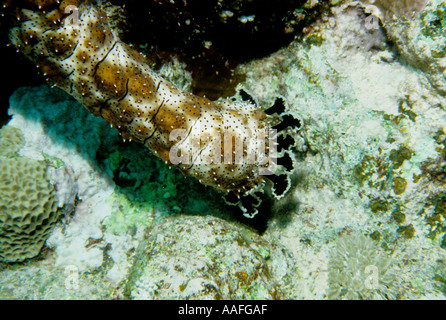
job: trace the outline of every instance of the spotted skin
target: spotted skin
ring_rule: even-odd
[[[184,92],[151,70],[140,54],[121,41],[110,29],[105,14],[87,1],[30,0],[36,9],[22,9],[17,12],[18,26],[10,30],[10,42],[21,52],[35,63],[49,82],[69,93],[95,115],[103,118],[126,139],[142,143],[167,164],[176,166],[184,175],[196,177],[200,182],[236,199],[230,204],[238,204],[246,216],[253,216],[260,201],[254,194],[263,191],[266,181],[262,171],[274,165],[273,159],[278,156],[269,134],[271,127],[266,114],[251,103],[230,101],[216,102]],[[239,200],[249,195],[255,198],[254,205],[247,210]]]

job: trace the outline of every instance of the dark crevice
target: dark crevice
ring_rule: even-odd
[[[129,88],[128,87],[129,82],[129,78],[126,79],[125,92],[122,97],[117,100],[117,102],[120,102],[121,101],[127,96]]]
[[[287,172],[292,172],[294,168],[293,162],[289,154],[287,153],[286,152],[283,156],[277,159],[277,164],[280,165],[281,165],[286,168]]]
[[[93,69],[94,71],[93,70],[93,75],[96,75],[97,70],[99,66],[99,64],[101,64],[107,57],[110,53],[115,47],[118,42],[119,41],[115,41],[111,47],[107,52],[102,59],[97,62]]]
[[[242,100],[250,103],[254,105],[257,105],[255,99],[245,91],[244,90],[240,90],[240,92],[239,92],[242,99]]]
[[[279,131],[282,131],[288,128],[301,128],[301,121],[293,117],[292,115],[287,114],[282,116],[282,122],[272,127],[272,129]]]
[[[277,144],[278,142],[277,150],[279,153],[283,151],[284,150],[290,150],[292,146],[294,146],[296,142],[292,136],[288,136],[278,135],[277,138]]]
[[[269,180],[273,182],[273,193],[277,196],[279,197],[283,195],[288,190],[289,186],[289,179],[287,175],[286,174],[282,174],[282,175],[275,176],[277,175],[270,175],[265,177],[269,179]]]
[[[264,111],[266,114],[270,115],[274,114],[274,113],[278,115],[282,114],[285,110],[285,104],[282,98],[277,98],[272,106]]]
[[[225,200],[229,203],[235,205],[240,201],[240,199],[234,192],[230,192],[224,196]]]
[[[255,0],[248,1],[240,0],[198,0],[176,1],[163,0],[153,1],[123,0],[110,0],[112,4],[121,6],[125,5],[126,21],[121,21],[124,42],[143,47],[148,59],[160,65],[168,61],[171,56],[175,56],[181,61],[185,62],[192,73],[193,80],[192,87],[193,93],[197,95],[205,95],[211,100],[234,95],[237,84],[244,79],[244,75],[233,72],[238,64],[266,56],[284,47],[301,35],[303,29],[318,18],[331,5],[329,0],[320,1],[311,9],[304,8],[305,0],[277,0],[273,1]]]

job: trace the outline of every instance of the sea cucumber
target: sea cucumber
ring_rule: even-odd
[[[295,143],[292,134],[301,127],[302,121],[286,113],[285,100],[277,99],[274,105],[263,113],[246,93],[242,92],[246,101],[229,100],[217,102],[182,91],[150,69],[143,56],[121,41],[110,29],[106,15],[90,1],[74,0],[69,1],[43,0],[27,0],[29,9],[22,7],[17,9],[18,24],[10,30],[10,41],[18,50],[35,63],[50,83],[66,91],[86,107],[92,114],[103,118],[116,128],[125,140],[132,140],[143,144],[169,165],[176,166],[185,176],[194,176],[203,184],[212,187],[223,194],[227,203],[240,206],[245,216],[254,217],[261,201],[260,196],[268,186],[276,198],[281,198],[290,188],[289,174],[295,169],[291,151]]]

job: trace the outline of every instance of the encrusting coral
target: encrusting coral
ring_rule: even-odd
[[[23,137],[19,129],[10,126],[6,126],[0,129],[0,156],[10,158],[14,156],[18,152],[20,148],[23,144]]]
[[[40,251],[51,232],[58,218],[57,207],[57,198],[55,190],[47,176],[47,166],[45,162],[33,160],[28,158],[15,156],[23,140],[18,129],[7,126],[0,130],[0,174],[0,261],[7,262],[16,262],[35,257]]]
[[[264,112],[257,109],[252,98],[245,94],[241,94],[246,101],[231,101],[215,102],[182,91],[153,72],[144,61],[143,57],[118,39],[110,29],[105,14],[88,1],[49,1],[27,1],[33,4],[33,10],[19,9],[17,15],[19,25],[10,31],[10,39],[13,45],[35,63],[50,82],[68,92],[79,101],[92,113],[105,119],[120,132],[124,139],[133,140],[144,144],[167,164],[177,166],[185,176],[194,176],[201,182],[225,194],[225,199],[229,204],[238,205],[246,216],[251,217],[256,214],[265,185],[271,186],[273,195],[280,199],[290,188],[289,173],[295,169],[289,151],[295,145],[288,133],[301,127],[302,122],[286,112],[285,102],[280,99],[269,109]]]

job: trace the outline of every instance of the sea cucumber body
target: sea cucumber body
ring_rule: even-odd
[[[48,81],[72,95],[94,115],[102,117],[121,133],[124,139],[142,143],[169,165],[175,165],[186,175],[196,177],[202,183],[225,193],[232,192],[238,197],[261,190],[265,183],[262,173],[274,174],[276,153],[273,132],[264,112],[257,109],[255,105],[245,102],[222,101],[217,103],[182,91],[152,71],[145,62],[143,57],[115,36],[108,25],[106,16],[102,11],[87,2],[70,7],[70,1],[64,1],[51,10],[20,10],[20,25],[10,31],[11,42],[30,59],[35,62]]]

